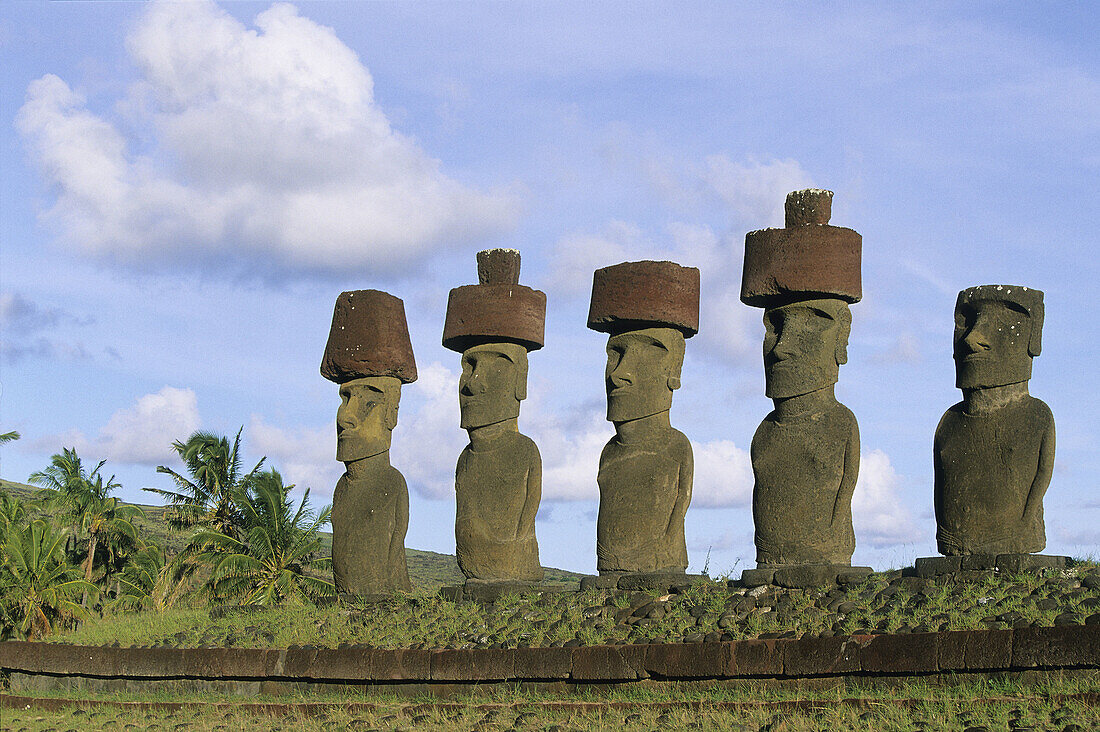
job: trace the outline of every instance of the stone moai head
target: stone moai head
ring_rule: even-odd
[[[397,423],[401,384],[416,381],[417,374],[402,301],[387,293],[375,290],[342,292],[336,302],[330,333],[320,370],[324,377],[340,385],[341,403],[337,413],[337,459],[343,462],[355,461],[383,453],[389,449],[392,430]]]
[[[812,298],[766,308],[764,315],[765,334],[763,348],[766,388],[766,396],[770,398],[786,398],[807,393],[837,383],[839,374],[839,366],[847,362],[847,346],[851,323],[851,313],[847,303],[836,298]]]
[[[748,305],[764,308],[765,339],[763,348],[767,397],[780,399],[804,394],[837,383],[840,364],[847,362],[847,346],[851,323],[849,304],[861,300],[861,236],[853,230],[829,225],[833,192],[819,189],[807,189],[788,194],[785,204],[785,228],[751,231],[746,237],[741,299]]]
[[[956,387],[965,390],[995,387],[1028,381],[1031,377],[1032,359],[1040,354],[1044,309],[1042,291],[1014,285],[982,285],[960,291],[955,309],[954,354],[957,376]]]
[[[544,293],[518,284],[520,268],[520,252],[509,249],[492,249],[477,253],[479,284],[454,288],[450,293],[442,345],[463,354],[459,391],[462,429],[472,429],[519,417],[521,400],[527,398],[528,352],[543,347],[546,297]]]
[[[594,330],[609,333],[605,385],[608,399],[607,420],[614,422],[624,422],[668,411],[671,407],[673,390],[679,388],[686,339],[698,332],[699,295],[699,269],[670,262],[642,261],[623,263],[595,271],[588,324]]]
[[[337,461],[348,462],[374,456],[390,449],[392,431],[397,425],[401,383],[397,378],[388,376],[372,376],[348,381],[340,386],[341,403],[337,413]]]

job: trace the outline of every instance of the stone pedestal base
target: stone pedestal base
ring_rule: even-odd
[[[654,572],[650,573],[611,573],[594,576],[584,577],[581,581],[581,590],[594,589],[615,589],[635,591],[654,591],[662,593],[666,593],[685,588],[695,583],[710,581],[705,575],[695,575],[682,572]]]
[[[929,578],[972,570],[994,570],[1011,573],[1024,572],[1037,572],[1047,568],[1063,569],[1070,565],[1070,558],[1065,556],[1030,554],[975,554],[971,555],[924,557],[916,559],[914,565],[915,572],[918,577]]]
[[[361,594],[341,593],[338,597],[338,602],[342,605],[362,605],[382,603],[393,600],[395,596],[394,594],[378,593]]]
[[[547,586],[541,583],[514,581],[497,581],[467,580],[463,586],[445,586],[440,589],[439,595],[445,599],[455,602],[472,601],[486,604],[496,602],[500,597],[510,594],[541,594],[559,592],[575,592],[574,588],[555,586]]]
[[[737,584],[742,587],[753,587],[765,585],[774,585],[787,588],[809,588],[829,585],[858,583],[874,572],[870,567],[830,564],[798,564],[792,565],[766,566],[745,570]]]

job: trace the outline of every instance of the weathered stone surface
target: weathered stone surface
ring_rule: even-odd
[[[792,192],[787,195],[785,202],[785,229],[809,224],[827,225],[831,218],[832,191],[811,188]]]
[[[688,644],[678,643],[649,645],[646,653],[645,668],[649,675],[656,678],[720,678],[728,675],[732,660],[731,651],[732,643],[694,643]]]
[[[858,233],[850,229],[828,225],[831,209],[832,192],[811,189],[788,194],[786,205],[786,227],[782,229],[765,229],[746,234],[741,298],[744,303],[757,307],[768,307],[807,297],[832,297],[852,304],[861,300],[861,261],[862,239]]]
[[[1013,630],[989,630],[985,631],[955,631],[938,633],[937,667],[943,671],[953,671],[968,670],[972,671],[1006,669],[1010,667],[1012,660]]]
[[[514,664],[514,678],[522,680],[556,680],[569,678],[572,670],[572,660],[574,649],[566,648],[548,647],[550,648],[518,648],[513,650]]]
[[[678,389],[685,346],[683,334],[672,327],[632,329],[610,336],[605,381],[608,399],[608,419],[615,424],[616,433],[603,449],[598,476],[600,503],[597,521],[597,569],[601,572],[631,572],[684,571],[688,563],[683,521],[690,501],[694,466],[690,442],[684,434],[672,428],[669,419],[673,390]]]
[[[787,228],[752,232],[747,235],[741,300],[764,309],[765,337],[763,347],[766,394],[776,406],[757,429],[750,448],[754,474],[753,509],[758,565],[849,564],[855,547],[851,502],[859,470],[859,437],[856,419],[833,395],[841,364],[846,363],[851,314],[848,305],[861,298],[860,270],[861,238],[856,232],[826,225],[831,207],[831,192],[810,189],[787,195]]]
[[[962,290],[956,305],[954,343],[957,383],[965,398],[946,412],[937,427],[934,442],[934,489],[938,548],[944,555],[1013,554],[1040,552],[1046,544],[1042,501],[1052,476],[1054,461],[1054,421],[1048,405],[1028,394],[1027,386],[1033,357],[1040,354],[1043,313],[1042,292],[1012,285],[988,285]]]
[[[627,573],[618,576],[616,588],[623,590],[636,591],[653,591],[662,593],[669,592],[672,588],[707,581],[707,577],[700,575],[691,575],[681,572],[655,572]]]
[[[612,573],[614,574],[591,576],[586,576],[581,579],[580,588],[583,591],[593,589],[612,589],[617,587],[620,573]]]
[[[1035,572],[1046,568],[1065,569],[1071,563],[1071,557],[1056,555],[1022,554],[1000,554],[996,559],[998,571],[1015,573],[1024,572]]]
[[[450,291],[442,344],[449,349],[461,352],[473,345],[489,342],[512,342],[522,345],[528,350],[539,350],[544,344],[544,328],[546,304],[546,293],[518,284],[481,284],[458,287]]]
[[[389,464],[390,435],[397,423],[401,384],[416,380],[416,371],[401,300],[379,290],[344,292],[338,298],[321,371],[326,378],[340,383],[341,404],[337,412],[337,459],[345,463],[346,471],[338,482],[333,495],[333,573],[338,594],[371,595],[411,590],[403,544],[408,524],[408,492],[403,476]]]
[[[462,595],[463,599],[484,603],[492,603],[506,595],[537,593],[542,589],[542,585],[536,582],[508,581],[490,581],[468,580],[462,589]]]
[[[776,408],[759,426],[750,446],[755,480],[753,496],[753,513],[758,563],[770,565],[809,563],[849,565],[855,546],[851,506],[859,465],[859,434],[855,416],[834,398],[831,386],[801,397],[776,399]]]
[[[341,394],[348,392],[338,413],[338,457],[345,457],[346,471],[338,482],[333,495],[332,525],[333,529],[333,571],[337,592],[355,595],[369,595],[411,590],[407,569],[404,542],[409,520],[408,491],[404,478],[389,462],[389,434],[396,422],[400,386],[394,379],[387,396],[378,397],[376,392],[366,391],[361,398],[354,396],[355,382],[343,385]],[[361,449],[370,451],[384,445],[384,451],[358,458]]]
[[[646,645],[603,645],[573,648],[571,678],[576,681],[628,681],[647,677],[645,669]]]
[[[772,584],[775,573],[775,567],[761,567],[743,570],[740,580],[740,585],[749,588],[762,586]]]
[[[840,585],[857,584],[863,581],[874,572],[871,567],[857,566],[851,566],[849,567],[841,567],[837,573],[836,582]]]
[[[860,668],[860,642],[849,636],[823,637],[806,636],[796,641],[791,641],[783,649],[783,673],[788,676],[805,676],[835,674],[858,672]]]
[[[521,265],[521,256],[519,251],[514,249],[495,248],[479,251],[476,256],[479,284],[518,284]]]
[[[750,639],[735,642],[731,647],[730,675],[741,676],[773,676],[783,674],[784,668],[785,648],[794,642],[790,640],[764,639]]]
[[[861,651],[861,664],[863,672],[878,673],[897,673],[901,674],[932,673],[938,671],[938,633],[909,633],[907,634],[888,634],[872,636],[867,644]]]
[[[846,565],[828,564],[799,564],[776,567],[772,583],[779,586],[789,588],[810,588],[836,584],[840,572],[854,569],[868,571],[859,573],[863,576],[870,574],[870,568],[853,568]]]
[[[430,676],[432,681],[499,681],[514,678],[514,649],[455,649],[435,651],[431,653],[430,666]]]
[[[373,657],[371,663],[371,679],[378,681],[419,680],[429,680],[431,676],[431,651],[419,649],[398,649],[388,650],[376,649],[371,651]]]
[[[685,337],[690,337],[699,331],[699,269],[665,261],[640,261],[623,263],[595,270],[588,322],[588,327],[601,332],[614,333],[624,330],[648,327],[669,327],[679,329]]]
[[[1096,667],[1100,661],[1100,625],[1072,625],[1059,627],[1042,627],[1017,629],[1013,631],[1012,658],[1012,666],[1018,668],[1043,667],[1066,667],[1083,666]]]
[[[923,557],[915,559],[914,566],[917,576],[923,578],[930,578],[942,575],[957,573],[961,568],[961,558],[957,556],[949,557]]]
[[[327,379],[341,384],[354,379],[375,376],[389,376],[406,383],[415,382],[417,375],[411,343],[408,333],[403,303],[399,298],[378,290],[360,290],[341,293],[336,302],[329,336],[321,365],[321,374]]]
[[[462,428],[466,429],[471,440],[459,457],[456,472],[456,552],[459,565],[467,579],[536,582],[542,580],[534,522],[541,498],[542,460],[535,443],[517,430],[521,401],[527,396],[528,350],[541,347],[546,295],[518,285],[519,254],[513,250],[488,250],[478,254],[480,284],[457,288],[451,292],[443,341],[446,347],[463,351],[459,393]]]

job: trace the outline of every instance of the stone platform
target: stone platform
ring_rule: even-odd
[[[1064,569],[1072,565],[1072,560],[1067,556],[1031,554],[973,554],[969,555],[924,557],[915,559],[914,566],[916,577],[929,578],[957,573],[961,571],[980,570],[993,570],[1012,573],[1025,572],[1036,572],[1046,569]]]
[[[872,568],[837,564],[792,564],[760,567],[743,571],[740,580],[734,582],[737,587],[754,587],[766,585],[774,585],[787,588],[809,588],[833,585],[854,584],[862,581],[872,574]]]
[[[439,595],[445,599],[454,602],[467,602],[492,603],[497,601],[500,597],[511,594],[538,594],[576,592],[576,586],[547,585],[542,583],[511,581],[492,581],[468,580],[464,585],[456,586],[445,586],[440,588]]]
[[[580,589],[615,589],[635,591],[653,591],[664,593],[680,591],[695,583],[711,581],[707,576],[688,574],[684,572],[652,572],[650,573],[611,573],[585,577],[581,579]]]

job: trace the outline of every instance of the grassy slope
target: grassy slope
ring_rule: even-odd
[[[443,586],[460,584],[465,580],[454,556],[406,548],[409,575],[414,587],[419,590],[433,591]],[[165,507],[140,504],[133,504],[141,508],[146,516],[135,521],[140,536],[145,537],[167,547],[170,553],[176,553],[185,545],[188,533],[171,529],[165,521]],[[14,495],[25,502],[33,518],[44,517],[45,513],[34,500],[39,489],[33,486],[0,479],[0,489]],[[550,585],[576,585],[581,575],[563,570],[545,567],[545,582]],[[331,553],[331,534],[322,532],[323,546],[322,553],[327,556]]]

